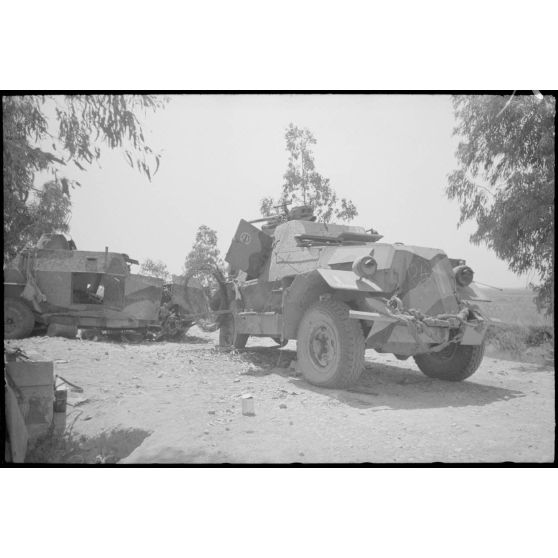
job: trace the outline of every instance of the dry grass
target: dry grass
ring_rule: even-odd
[[[552,326],[552,319],[544,314],[538,312],[534,300],[535,295],[530,289],[505,289],[501,291],[494,289],[483,288],[483,292],[493,302],[477,303],[482,311],[489,317],[498,319],[507,324],[522,326]]]
[[[484,294],[491,298],[493,302],[477,303],[485,315],[501,321],[490,325],[487,334],[487,342],[491,348],[488,352],[493,352],[495,356],[507,357],[517,360],[530,359],[535,352],[541,359],[546,360],[553,358],[553,347],[554,331],[552,318],[538,312],[534,300],[534,293],[527,289],[507,289],[500,291],[493,289],[483,289]]]

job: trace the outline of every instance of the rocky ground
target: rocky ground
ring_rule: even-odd
[[[127,344],[113,342],[41,337],[6,342],[9,347],[17,346],[34,357],[55,361],[55,373],[82,388],[82,392],[70,391],[65,437],[45,440],[30,453],[27,461],[86,463],[238,463],[347,462],[404,463],[437,462],[546,462],[554,460],[554,364],[518,362],[486,357],[477,373],[466,382],[452,383],[429,379],[420,373],[413,360],[403,361],[367,350],[366,367],[358,385],[349,391],[320,389],[306,383],[290,365],[297,359],[293,342],[279,351],[269,339],[253,340],[245,352],[224,352],[216,347],[216,334],[206,334],[194,327],[183,342]],[[249,393],[254,396],[255,416],[242,415],[241,395]]]

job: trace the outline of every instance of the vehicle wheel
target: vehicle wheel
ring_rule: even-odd
[[[121,333],[121,340],[126,343],[131,344],[138,344],[144,341],[146,336],[145,332],[141,330],[129,330]]]
[[[451,344],[442,351],[435,353],[429,353],[417,355],[413,357],[420,370],[426,375],[433,378],[450,381],[461,381],[471,376],[478,368],[483,358],[485,347],[484,341],[479,345],[465,345]]]
[[[233,347],[237,349],[244,349],[246,345],[249,335],[247,334],[241,334],[236,332],[235,321],[235,313],[237,310],[237,304],[234,300],[230,307],[233,313],[229,314],[223,314],[220,322],[219,337],[219,347]]]
[[[78,333],[78,329],[75,324],[55,323],[49,323],[47,330],[47,336],[52,337],[62,337],[70,339],[74,339]]]
[[[101,335],[101,330],[94,328],[86,328],[88,329],[84,329],[80,330],[79,335],[82,340],[85,340],[98,341]],[[109,333],[109,337],[110,339],[113,334]]]
[[[298,327],[297,348],[298,365],[304,378],[311,383],[322,387],[343,388],[355,383],[361,375],[364,365],[365,342],[362,330],[358,321],[349,318],[349,306],[339,301],[331,299],[314,303],[305,313]]]
[[[14,298],[8,298],[4,300],[4,339],[19,339],[27,337],[32,333],[34,327],[35,319],[32,310],[28,307],[26,303],[21,300]]]

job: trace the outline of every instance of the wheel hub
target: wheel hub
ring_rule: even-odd
[[[10,315],[6,315],[4,321],[4,327],[6,332],[10,332],[14,330],[16,327],[16,319],[14,319],[14,317]]]
[[[321,368],[326,368],[335,360],[337,352],[334,333],[328,325],[324,324],[314,328],[310,337],[310,355],[314,363]]]
[[[442,361],[450,360],[452,359],[455,353],[457,348],[457,344],[456,343],[452,343],[445,348],[437,353],[435,353],[439,360],[444,360]]]

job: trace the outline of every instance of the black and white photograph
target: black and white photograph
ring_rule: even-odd
[[[4,387],[1,408],[2,556],[97,557],[314,557],[446,558],[547,556],[555,554],[556,416],[554,344],[555,134],[556,119],[555,6],[548,0],[488,2],[317,0],[183,2],[32,0],[3,3],[0,15],[4,276]]]
[[[153,93],[9,94],[3,95],[5,460],[14,463],[95,465],[134,464],[307,464],[550,463],[554,461],[554,233],[555,95],[533,90],[490,93]]]

